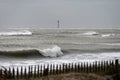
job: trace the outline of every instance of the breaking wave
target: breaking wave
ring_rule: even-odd
[[[32,57],[58,57],[62,55],[63,55],[63,53],[60,47],[56,46],[54,46],[54,47],[41,50],[34,49],[28,50],[24,50],[10,51],[0,51],[0,55],[11,57],[22,57],[23,59],[23,57],[27,58]]]
[[[83,35],[87,35],[90,36],[94,35],[98,35],[100,33],[93,31],[89,31],[84,33],[83,34]]]
[[[114,36],[116,34],[102,34],[101,37],[107,37]]]
[[[52,57],[57,57],[63,55],[63,52],[62,52],[60,47],[56,46],[55,46],[51,48],[49,48],[42,50],[43,54],[41,55]]]
[[[0,31],[0,36],[10,36],[23,35],[32,35],[32,32],[31,32],[27,30],[23,30],[21,31],[9,31],[5,32],[7,31],[1,32]]]

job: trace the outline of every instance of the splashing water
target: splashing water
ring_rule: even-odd
[[[53,57],[57,57],[63,55],[63,52],[62,52],[60,47],[58,46],[53,46],[52,48],[48,48],[41,51],[43,52],[42,55],[44,56]]]

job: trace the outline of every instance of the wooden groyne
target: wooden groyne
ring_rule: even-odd
[[[83,73],[93,73],[103,75],[115,75],[112,77],[117,79],[115,80],[120,80],[119,75],[120,77],[119,72],[120,74],[120,66],[119,61],[117,58],[116,60],[102,61],[96,61],[92,63],[84,62],[80,63],[82,62],[78,63],[72,63],[58,64],[54,65],[56,64],[40,65],[34,65],[33,67],[33,65],[26,67],[20,66],[22,67],[13,68],[15,67],[10,67],[7,69],[4,68],[0,69],[0,80],[4,80],[15,79],[17,80],[33,78],[39,78],[44,76],[55,75],[66,73],[72,72]]]

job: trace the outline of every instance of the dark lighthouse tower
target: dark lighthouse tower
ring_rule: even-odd
[[[57,21],[57,27],[59,30],[60,27],[60,23],[58,19]]]

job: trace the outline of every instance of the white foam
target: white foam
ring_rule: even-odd
[[[99,33],[94,31],[91,31],[83,33],[83,35],[98,35]]]
[[[63,52],[62,52],[60,47],[56,46],[55,46],[51,48],[48,48],[41,51],[43,52],[42,55],[44,56],[55,57],[63,55]]]
[[[31,32],[27,30],[22,30],[20,31],[12,31],[4,32],[0,32],[0,36],[6,36],[19,35],[32,35],[32,32]]]
[[[101,37],[107,37],[114,36],[116,34],[102,34]]]
[[[71,63],[78,63],[85,62],[92,63],[96,61],[100,61],[111,60],[119,59],[120,61],[120,52],[111,52],[109,53],[105,52],[103,53],[86,53],[82,54],[78,53],[79,54],[75,53],[76,54],[72,53],[74,54],[65,55],[60,57],[54,58],[48,58],[40,59],[42,58],[38,59],[22,59],[18,60],[20,59],[16,60],[18,59],[14,60],[10,59],[9,61],[9,59],[4,61],[0,60],[0,65],[1,65],[7,68],[12,67],[14,67],[16,70],[18,66],[19,67],[23,66],[23,67],[31,65],[44,65],[53,64],[57,65],[55,64]],[[0,70],[2,68],[4,68],[0,66]],[[57,47],[59,48],[60,47],[56,46]],[[54,46],[53,48],[55,48]]]

